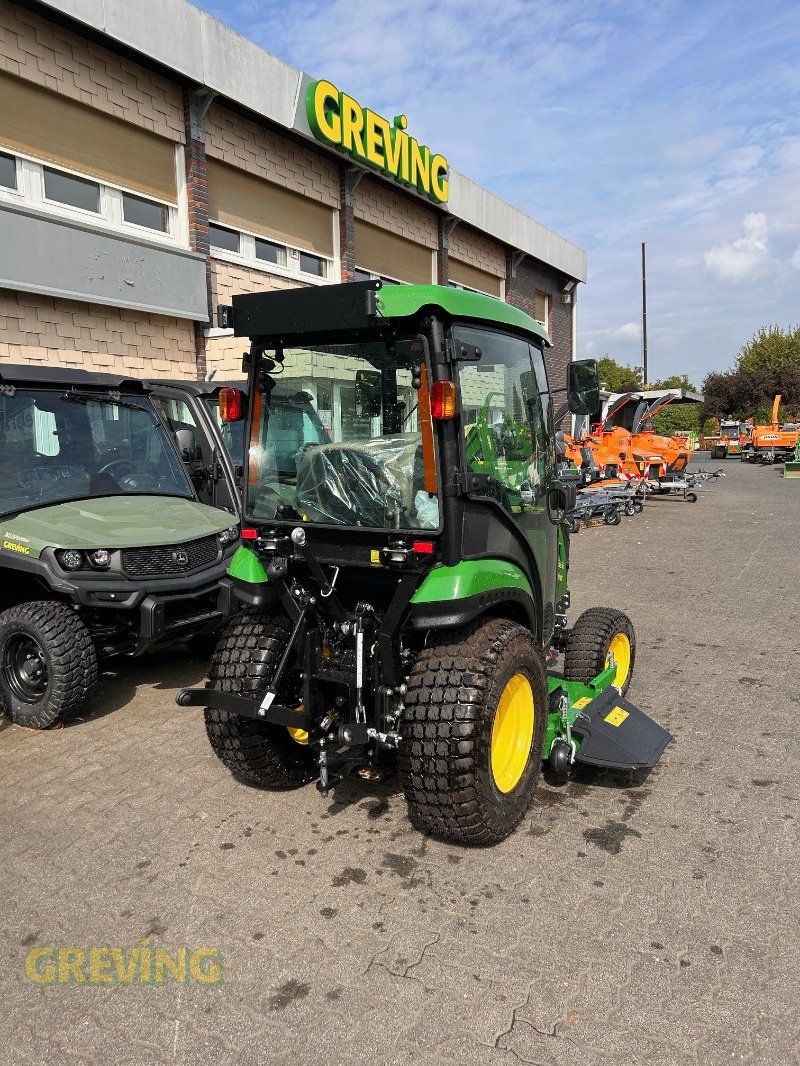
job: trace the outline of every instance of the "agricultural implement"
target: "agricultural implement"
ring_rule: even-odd
[[[726,476],[721,470],[713,471],[700,469],[689,472],[684,471],[659,477],[656,481],[649,483],[648,488],[649,493],[653,495],[668,495],[673,493],[681,495],[685,502],[694,503],[698,500],[697,490],[703,484],[717,479]]]
[[[746,454],[747,461],[764,464],[769,464],[793,459],[800,432],[798,425],[789,423],[781,424],[778,419],[781,395],[776,395],[773,402],[772,417],[770,424],[753,426]]]
[[[242,608],[224,633],[211,661],[208,687],[181,691],[179,705],[203,707],[211,748],[237,777],[256,786],[287,790],[314,780],[323,795],[354,772],[396,763],[413,825],[424,832],[462,843],[495,843],[514,831],[533,799],[542,762],[562,781],[576,762],[624,770],[651,768],[659,759],[671,736],[626,699],[637,648],[631,621],[619,610],[592,607],[567,628],[569,537],[566,515],[575,504],[574,486],[557,477],[553,412],[542,353],[549,340],[541,324],[507,304],[481,295],[439,286],[389,286],[368,282],[233,297],[234,332],[250,338],[243,543],[229,571]],[[487,458],[463,414],[493,392],[494,417],[515,432],[524,427],[524,451]],[[570,411],[585,415],[598,407],[599,385],[594,361],[570,363],[567,387]],[[306,417],[271,406],[279,384],[313,407],[326,431],[324,440]],[[239,395],[220,401],[223,418],[241,417]],[[561,673],[545,670],[564,654]]]

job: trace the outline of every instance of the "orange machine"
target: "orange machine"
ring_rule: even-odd
[[[652,429],[652,417],[675,399],[673,395],[666,394],[656,400],[643,412],[637,412],[632,434],[632,445],[637,451],[660,455],[665,463],[667,473],[681,472],[686,469],[690,456],[687,441],[654,433]]]
[[[771,423],[764,425],[753,425],[745,457],[748,461],[762,463],[778,462],[792,459],[800,431],[798,425],[790,423],[781,424],[778,419],[779,408],[782,397],[779,393],[774,398]]]

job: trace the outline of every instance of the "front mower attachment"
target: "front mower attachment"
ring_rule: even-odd
[[[673,739],[672,735],[619,694],[616,688],[610,686],[582,708],[572,727],[573,732],[579,734],[582,741],[575,754],[576,761],[596,766],[630,770],[651,768],[657,763],[669,742]]]

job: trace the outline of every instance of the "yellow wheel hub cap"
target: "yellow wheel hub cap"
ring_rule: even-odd
[[[500,792],[507,793],[514,789],[522,777],[529,760],[534,731],[535,711],[533,693],[529,680],[522,674],[515,674],[507,683],[501,695],[493,723],[491,743],[491,769],[495,784]]]
[[[629,676],[631,664],[631,648],[630,641],[627,635],[623,633],[618,633],[611,639],[606,659],[606,668],[612,664],[612,658],[616,668],[616,672],[612,684],[616,687],[621,689]]]

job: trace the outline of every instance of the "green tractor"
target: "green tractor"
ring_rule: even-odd
[[[207,687],[178,693],[178,704],[204,707],[210,745],[236,777],[254,785],[281,791],[315,780],[322,795],[352,773],[396,760],[412,823],[422,831],[458,843],[497,843],[513,831],[530,806],[543,761],[556,779],[565,780],[575,762],[627,770],[653,767],[671,736],[625,699],[635,660],[635,637],[629,618],[612,608],[591,608],[567,629],[569,536],[564,517],[574,502],[574,486],[558,481],[552,404],[542,353],[549,340],[541,324],[514,307],[485,296],[438,286],[386,286],[371,282],[238,296],[232,304],[235,332],[252,340],[245,362],[250,384],[242,541],[229,572],[242,608],[224,631],[212,659]],[[491,391],[496,424],[525,429],[526,455],[506,465],[469,446],[465,409],[480,409]],[[588,360],[569,365],[569,409],[583,415],[598,408],[597,366]],[[220,406],[236,417],[238,395]],[[563,652],[563,670],[552,669]]]

